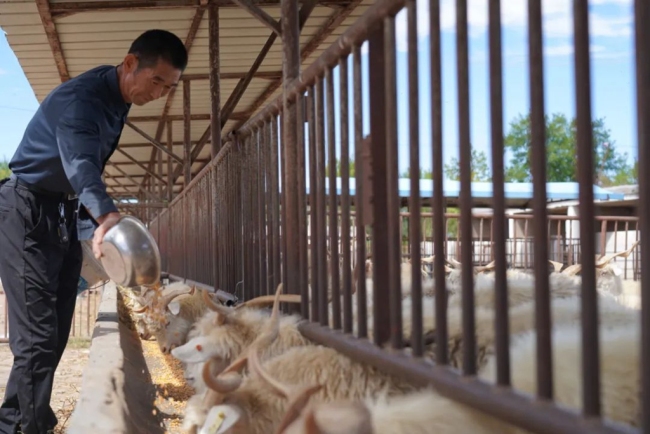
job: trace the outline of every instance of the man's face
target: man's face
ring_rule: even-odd
[[[159,60],[155,66],[142,68],[138,70],[138,59],[132,54],[128,54],[124,60],[123,65],[125,87],[123,91],[128,102],[141,106],[147,103],[167,95],[171,88],[176,86],[181,76],[182,72],[163,60]]]

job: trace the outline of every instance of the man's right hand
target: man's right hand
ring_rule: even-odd
[[[101,225],[95,229],[94,234],[92,245],[93,252],[96,259],[98,260],[102,257],[100,246],[107,231],[117,223],[121,217],[121,214],[118,212],[111,212],[97,218],[96,221]]]

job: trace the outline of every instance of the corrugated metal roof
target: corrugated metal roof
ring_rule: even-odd
[[[0,24],[39,102],[61,82],[61,76],[46,29],[58,37],[65,66],[70,78],[101,64],[120,64],[132,41],[145,30],[153,28],[167,29],[186,41],[196,13],[201,7],[198,0],[167,0],[147,2],[115,0],[56,1],[36,0],[1,0],[0,5]],[[221,101],[223,106],[240,79],[248,72],[271,33],[270,29],[247,11],[224,0],[218,0],[222,6],[219,11],[220,55],[221,89]],[[191,138],[194,145],[208,128],[211,108],[209,86],[208,13],[205,9],[189,52],[189,63],[184,75],[193,77],[190,84],[191,114],[201,119],[191,121]],[[359,6],[354,6],[353,0],[324,0],[315,7],[305,24],[300,37],[301,47],[306,46],[333,21],[331,17],[344,11],[348,15],[336,29],[325,29],[328,35],[303,62],[303,67],[309,65],[328,47],[372,4],[372,0],[363,0]],[[264,105],[256,106],[256,101],[282,72],[282,42],[278,37],[258,70],[260,76],[253,79],[235,109],[223,132],[231,131],[244,119],[260,110]],[[159,121],[166,103],[166,97],[142,107],[133,106],[129,115],[135,125],[151,137],[156,138]],[[119,147],[144,166],[148,166],[154,147],[141,135],[129,127],[125,126]],[[172,125],[173,153],[183,156],[183,90],[181,84],[175,93],[168,114],[175,117]],[[119,151],[110,158],[119,168],[138,182],[143,181],[146,171]],[[118,185],[115,176],[124,185],[132,184],[118,169],[109,165],[106,169],[108,185]],[[261,8],[278,21],[280,17],[279,0],[262,0]],[[210,157],[210,145],[205,145],[193,166],[193,173],[197,172]],[[180,191],[184,180],[182,174],[176,181],[175,191]],[[167,133],[164,129],[158,139],[166,145]],[[282,90],[279,86],[267,100],[277,97]],[[158,7],[129,9],[147,3]],[[139,190],[132,185],[128,190],[136,194]],[[167,155],[163,154],[163,163],[166,171]],[[50,14],[53,25],[48,24]]]

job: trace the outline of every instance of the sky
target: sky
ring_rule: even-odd
[[[592,118],[603,118],[611,133],[612,143],[618,152],[627,154],[631,164],[637,156],[634,85],[633,0],[590,0],[590,15],[592,94]],[[546,114],[561,113],[570,118],[575,115],[572,2],[567,0],[543,0],[545,110]],[[527,16],[527,2],[523,0],[502,1],[503,86],[504,130],[507,134],[509,122],[517,116],[529,112]],[[470,137],[472,147],[490,153],[489,77],[488,73],[487,0],[468,0],[469,22]],[[32,115],[38,107],[38,103],[4,34],[0,31],[0,129],[3,133],[0,139],[0,158],[12,156]],[[455,0],[442,0],[443,127],[444,161],[458,156],[458,145],[455,22]],[[429,73],[429,27],[428,0],[417,0],[419,66],[420,122],[420,148],[421,168],[431,168],[431,125]],[[406,10],[398,14],[396,21],[398,89],[398,139],[400,172],[408,168],[408,96],[406,38]],[[367,45],[362,48],[364,68],[364,133],[368,133]],[[335,89],[338,85],[338,71],[334,72]],[[350,86],[352,81],[352,68],[349,64]],[[351,86],[349,104],[352,109],[352,90]],[[340,121],[337,117],[337,138]]]

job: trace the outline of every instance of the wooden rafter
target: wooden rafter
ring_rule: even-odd
[[[154,147],[154,151],[155,153],[155,148],[159,149],[164,152],[169,156],[179,162],[183,161],[181,157],[170,151],[163,145],[157,140],[148,135],[148,134],[136,126],[130,121],[127,118],[126,124],[139,134],[150,142]]]
[[[67,66],[63,53],[60,40],[53,20],[48,0],[36,0],[36,3],[41,20],[53,55],[61,81],[64,82],[70,79],[70,75]]]

